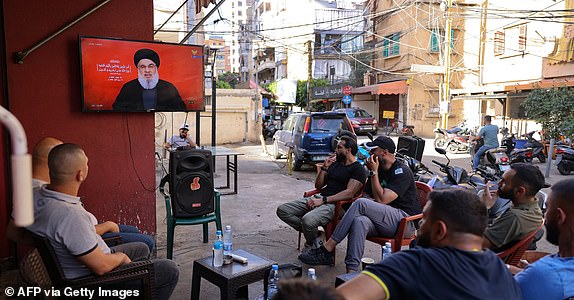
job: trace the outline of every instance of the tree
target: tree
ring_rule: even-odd
[[[218,75],[217,82],[216,87],[217,85],[217,88],[229,89],[233,89],[239,82],[240,77],[238,73],[227,72],[222,74]],[[224,84],[223,82],[227,83],[228,84]]]
[[[525,109],[527,117],[541,124],[547,138],[558,138],[562,135],[570,135],[574,133],[574,91],[566,87],[555,87],[548,89],[537,89],[532,91],[522,105]]]
[[[305,108],[307,104],[308,91],[307,90],[307,81],[305,80],[300,80],[297,82],[296,101],[296,105],[302,108]],[[327,86],[330,82],[326,79],[312,79],[310,88],[314,87],[323,86]]]

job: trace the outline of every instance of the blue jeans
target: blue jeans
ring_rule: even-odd
[[[480,160],[481,156],[483,156],[486,151],[492,149],[497,148],[497,146],[491,146],[483,145],[477,150],[473,158],[473,170],[476,170],[478,167]]]
[[[150,253],[153,253],[155,242],[152,236],[141,233],[137,227],[129,225],[118,224],[120,232],[116,233],[108,232],[101,236],[104,238],[113,237],[118,235],[122,238],[122,243],[141,242],[145,243],[148,246]]]

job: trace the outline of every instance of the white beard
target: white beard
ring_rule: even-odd
[[[148,80],[138,72],[138,80],[140,84],[145,90],[154,89],[158,83],[159,79],[159,73],[156,71],[155,75],[153,76],[151,80]]]

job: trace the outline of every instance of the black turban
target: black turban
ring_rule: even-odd
[[[137,51],[134,55],[134,64],[137,66],[140,60],[143,59],[148,59],[153,61],[159,69],[160,63],[159,55],[154,51],[150,49],[145,49],[145,48]]]

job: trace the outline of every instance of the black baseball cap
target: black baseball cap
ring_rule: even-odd
[[[371,142],[368,142],[364,144],[368,150],[371,150],[377,147],[388,150],[390,153],[394,153],[396,148],[395,144],[392,139],[386,136],[378,136],[376,139]]]

